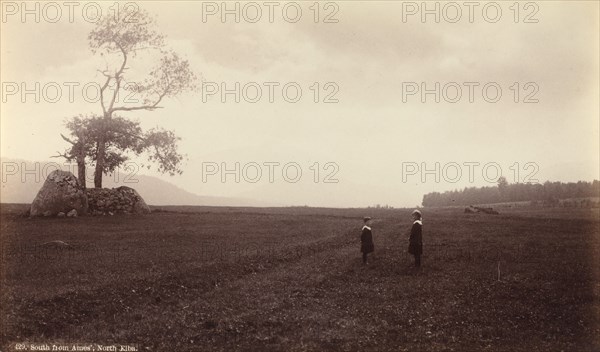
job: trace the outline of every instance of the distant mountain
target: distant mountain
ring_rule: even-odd
[[[153,205],[196,205],[219,206],[277,206],[275,204],[257,201],[245,198],[238,198],[203,196],[192,193],[178,187],[168,182],[152,176],[137,174],[134,180],[128,180],[123,177],[118,178],[109,176],[104,176],[103,183],[104,188],[113,188],[121,186],[127,186],[136,189],[148,204]],[[60,169],[76,173],[76,169],[71,169],[61,163],[45,162],[34,162],[16,159],[1,158],[2,176],[0,191],[0,203],[31,203],[44,183],[46,176],[60,165]]]

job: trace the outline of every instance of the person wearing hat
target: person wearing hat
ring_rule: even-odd
[[[408,252],[414,256],[415,267],[420,267],[421,263],[421,256],[423,251],[422,244],[422,213],[418,210],[414,210],[412,213],[413,223],[410,234]]]
[[[374,246],[371,227],[372,221],[371,217],[364,217],[364,225],[362,229],[361,238],[361,249],[363,261],[363,264],[368,265],[367,258],[368,254],[374,251]]]

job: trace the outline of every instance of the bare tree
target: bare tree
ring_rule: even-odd
[[[100,90],[100,103],[102,110],[102,119],[108,121],[112,119],[115,112],[126,112],[143,110],[150,111],[161,108],[160,104],[166,98],[174,97],[186,91],[195,89],[196,76],[190,68],[188,61],[183,59],[175,52],[165,49],[164,37],[154,29],[155,23],[145,10],[141,10],[128,20],[121,20],[109,16],[98,22],[94,30],[89,33],[89,45],[93,53],[116,60],[116,65],[106,65],[105,69],[99,71],[105,78]],[[157,53],[160,57],[157,67],[151,70],[143,81],[130,84],[125,80],[129,65],[130,59],[143,53],[151,56]],[[105,170],[106,154],[106,147],[110,137],[106,132],[100,131],[97,140],[97,152],[94,179],[94,185],[97,189],[102,187],[102,177]],[[160,165],[170,165],[166,168],[159,168],[162,172],[180,171],[177,166],[181,160],[177,153],[162,153],[156,152],[154,158],[163,159]],[[129,92],[139,98],[141,102],[136,106],[117,105],[117,97],[125,92]],[[173,141],[174,135],[170,135],[168,131],[154,131],[165,139]],[[156,137],[160,143],[161,138]]]

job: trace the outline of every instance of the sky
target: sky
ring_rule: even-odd
[[[459,3],[423,2],[361,1],[323,2],[228,2],[225,9],[221,2],[153,1],[124,3],[104,2],[74,2],[72,10],[61,2],[56,5],[2,1],[1,52],[2,100],[0,114],[0,155],[5,158],[45,161],[66,147],[59,134],[65,132],[64,119],[81,114],[101,113],[100,104],[93,99],[93,89],[103,76],[97,71],[116,60],[91,53],[86,36],[94,27],[95,9],[102,8],[102,15],[133,14],[141,8],[157,18],[157,29],[166,36],[166,44],[187,59],[199,79],[199,89],[165,101],[162,109],[150,112],[128,112],[121,116],[139,121],[145,129],[160,126],[176,132],[181,138],[179,149],[186,157],[182,175],[173,177],[145,169],[138,172],[158,177],[196,194],[212,196],[243,197],[285,205],[349,207],[385,204],[410,207],[420,204],[424,193],[493,185],[501,174],[511,183],[599,179],[599,75],[599,3],[595,1],[544,1],[524,3],[502,2],[474,2],[472,7]],[[155,55],[141,53],[129,63],[128,78],[134,82],[156,64]],[[239,103],[233,93],[223,94],[223,88],[234,92],[239,82]],[[35,92],[38,83],[39,103],[34,93],[22,94],[25,88]],[[212,95],[207,88],[219,87]]]

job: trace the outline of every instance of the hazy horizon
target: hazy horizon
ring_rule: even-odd
[[[337,11],[321,7],[317,24],[310,3],[298,2],[303,12],[298,22],[289,23],[277,9],[272,23],[263,15],[262,20],[251,24],[242,13],[240,23],[207,13],[201,2],[140,2],[138,5],[157,18],[158,30],[166,36],[166,44],[185,57],[205,84],[248,87],[247,96],[260,86],[264,95],[256,104],[242,94],[239,104],[231,94],[208,96],[201,90],[164,101],[162,110],[119,114],[140,122],[144,128],[159,126],[175,131],[181,138],[180,151],[188,156],[181,176],[167,176],[140,169],[138,173],[158,177],[196,195],[238,197],[271,202],[281,197],[285,204],[333,207],[349,207],[385,204],[408,208],[420,204],[424,193],[495,184],[498,168],[510,183],[533,181],[589,181],[600,178],[599,41],[598,2],[541,2],[535,15],[523,7],[517,24],[508,3],[502,5],[502,16],[495,24],[482,18],[478,7],[472,24],[465,16],[458,22],[423,20],[417,15],[407,17],[403,2],[339,2]],[[55,23],[12,15],[3,1],[1,45],[2,102],[0,155],[5,159],[64,163],[49,157],[67,148],[59,133],[65,133],[64,119],[81,114],[101,114],[99,103],[84,98],[80,87],[103,80],[99,70],[108,62],[88,49],[87,35],[95,26],[76,14],[72,24],[65,15]],[[130,62],[132,78],[141,77],[151,65],[151,58],[141,55]],[[406,94],[408,89],[421,89],[423,82],[428,90],[440,84],[439,103],[432,95]],[[298,102],[287,102],[280,89],[288,83],[292,86],[287,98],[300,86],[302,93]],[[56,85],[62,87],[62,96],[54,103],[47,100]],[[21,88],[32,89],[40,83],[40,103],[31,92],[22,96]],[[231,170],[238,162],[240,167],[223,178],[222,165]],[[268,84],[275,86],[274,102],[268,100]],[[77,83],[70,103],[68,84]],[[494,103],[494,88],[500,86],[502,94]],[[461,88],[462,96],[453,104],[456,88]],[[274,182],[269,181],[269,164],[274,168]],[[469,86],[474,88],[473,102],[468,101]],[[263,171],[257,182],[254,176],[257,166]],[[481,90],[487,84],[493,88],[484,96]],[[294,182],[296,169],[302,172],[299,182]],[[527,14],[538,22],[523,23]],[[338,22],[323,23],[327,15]],[[291,167],[287,176],[281,173],[285,166]],[[423,181],[423,167],[431,171]],[[133,159],[139,166],[145,160]]]

